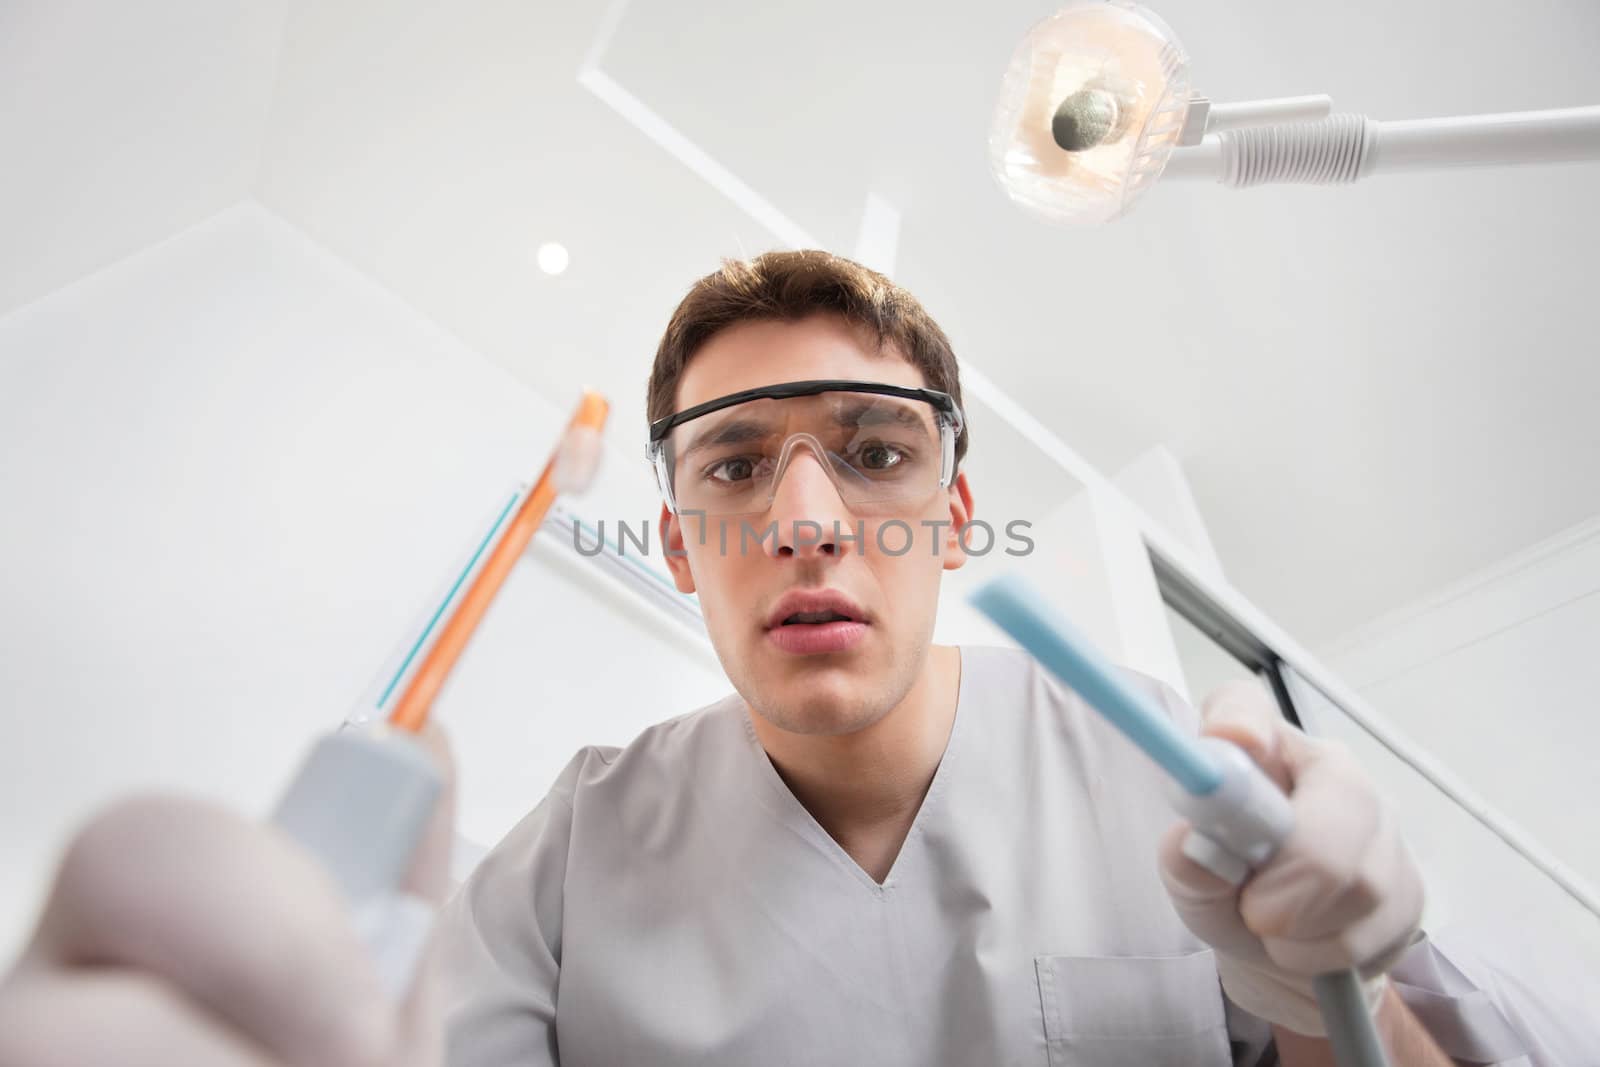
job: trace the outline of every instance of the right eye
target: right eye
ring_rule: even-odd
[[[728,485],[751,479],[756,474],[756,461],[749,457],[740,456],[721,460],[706,469],[705,475],[711,482]]]

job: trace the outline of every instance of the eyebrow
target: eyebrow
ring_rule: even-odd
[[[831,415],[838,425],[852,427],[891,424],[895,424],[919,430],[926,436],[928,429],[927,421],[907,406],[886,404],[870,399],[853,399],[835,404]]]
[[[723,423],[695,437],[679,455],[685,457],[710,448],[747,443],[764,439],[771,435],[770,424],[750,419],[734,419]]]
[[[885,404],[869,397],[837,401],[830,406],[829,415],[836,425],[850,428],[890,424],[898,425],[919,431],[926,440],[929,424],[913,410],[903,406]],[[679,453],[681,459],[709,449],[744,444],[769,438],[774,430],[768,421],[750,418],[732,418],[698,435]]]

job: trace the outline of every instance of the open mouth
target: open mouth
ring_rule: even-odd
[[[869,627],[868,615],[850,598],[841,591],[824,589],[797,589],[791,591],[778,602],[767,621],[767,638],[777,648],[787,653],[805,655],[848,651],[864,640]]]
[[[851,616],[834,610],[796,612],[782,619],[779,625],[784,626],[814,624],[823,624],[833,622],[853,622],[857,620]]]

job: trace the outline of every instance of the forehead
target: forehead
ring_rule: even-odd
[[[913,387],[926,387],[923,374],[891,346],[879,352],[875,336],[837,316],[822,314],[793,322],[775,321],[742,322],[721,331],[691,356],[678,383],[675,411],[737,392],[783,382],[828,379],[868,380]]]

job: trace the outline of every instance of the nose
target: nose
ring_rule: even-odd
[[[828,471],[825,458],[813,446],[797,440],[779,474],[767,515],[769,521],[776,524],[776,537],[762,541],[769,546],[768,553],[778,558],[812,558],[841,555],[845,544],[852,536],[852,517]]]

